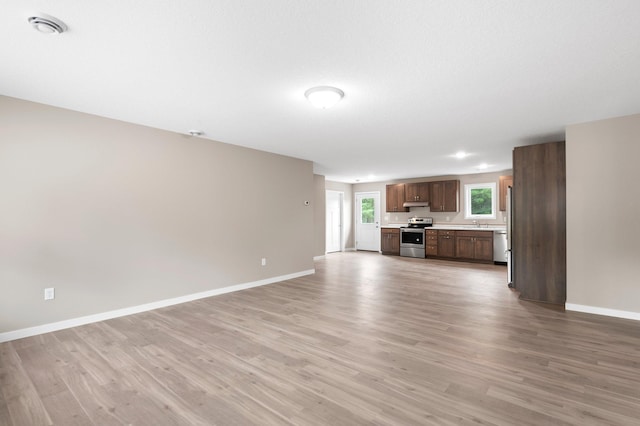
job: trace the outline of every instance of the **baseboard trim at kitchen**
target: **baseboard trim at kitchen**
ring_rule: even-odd
[[[241,284],[233,285],[178,297],[101,313],[56,322],[2,333],[0,333],[0,343],[74,327],[139,313],[170,306],[201,299],[279,282],[313,274],[315,273],[315,269],[306,270],[294,273]]]
[[[352,248],[345,248],[344,251],[346,252],[357,251],[355,247],[350,247]]]
[[[565,310],[569,311],[573,311],[607,316],[640,321],[640,313],[636,312],[626,311],[604,308],[597,307],[585,305],[566,303],[565,306]]]

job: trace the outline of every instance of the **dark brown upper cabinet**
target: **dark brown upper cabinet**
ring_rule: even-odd
[[[405,183],[405,202],[430,202],[430,184],[427,182],[420,182],[416,183]]]
[[[513,176],[500,176],[499,181],[499,211],[506,211],[506,201],[507,189],[509,186],[513,187]]]
[[[386,212],[407,212],[410,210],[408,208],[404,208],[403,204],[405,200],[405,184],[391,184],[386,186]]]
[[[430,210],[433,212],[459,212],[459,204],[460,180],[449,180],[447,181],[440,181],[430,182]]]

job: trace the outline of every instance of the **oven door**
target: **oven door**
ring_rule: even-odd
[[[424,247],[424,236],[425,234],[423,229],[415,228],[401,228],[401,246],[405,245],[408,247],[412,247],[418,245]]]
[[[400,231],[401,238],[400,245],[400,255],[403,256],[410,257],[425,258],[425,233],[423,228],[401,228]]]

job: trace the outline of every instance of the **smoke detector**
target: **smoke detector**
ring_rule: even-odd
[[[49,34],[60,34],[68,29],[66,25],[61,21],[56,18],[46,15],[42,14],[38,16],[32,16],[28,18],[28,22],[38,31],[42,33]]]

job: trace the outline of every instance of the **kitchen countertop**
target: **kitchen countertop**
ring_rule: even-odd
[[[465,225],[461,224],[455,225],[449,225],[435,224],[431,227],[427,227],[426,229],[441,230],[470,230],[485,231],[506,230],[506,225],[489,225],[487,226],[483,225],[479,227],[476,225]],[[381,225],[381,228],[392,228],[396,229],[407,226],[407,224],[387,224],[385,225]]]

